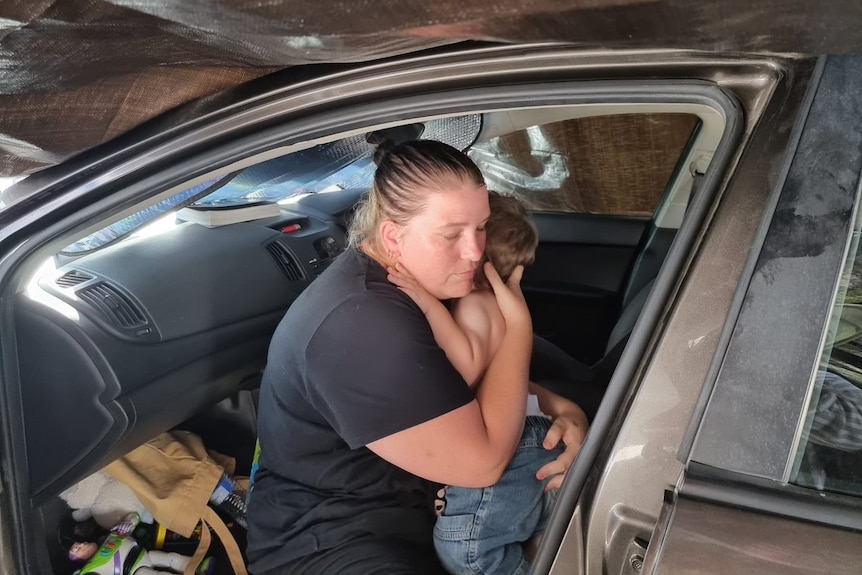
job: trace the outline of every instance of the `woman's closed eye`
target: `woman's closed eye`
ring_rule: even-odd
[[[457,231],[443,234],[443,238],[448,241],[453,241],[458,239],[462,234],[462,229]],[[484,224],[476,228],[476,233],[482,234],[486,232],[486,228]]]

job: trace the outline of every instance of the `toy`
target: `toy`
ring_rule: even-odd
[[[84,521],[91,517],[104,529],[111,530],[117,525],[121,523],[126,515],[132,512],[136,512],[144,523],[152,523],[153,518],[130,488],[121,482],[102,471],[97,471],[61,493],[60,497],[72,508],[72,517],[77,521]]]
[[[183,573],[191,558],[180,554],[157,551],[149,551],[140,546],[131,534],[140,521],[139,513],[133,512],[126,515],[121,522],[114,526],[101,545],[91,542],[76,542],[69,548],[69,559],[75,561],[87,561],[78,575],[164,575],[165,570],[175,573]],[[214,565],[212,558],[206,558],[194,573],[201,575],[210,575]]]

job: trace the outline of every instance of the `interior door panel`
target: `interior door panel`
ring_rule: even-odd
[[[538,230],[540,240],[534,264],[527,268],[523,282],[523,289],[533,317],[534,332],[556,344],[578,359],[590,365],[603,355],[608,337],[619,314],[623,293],[650,220],[646,218],[618,217],[588,214],[534,213],[533,218]]]

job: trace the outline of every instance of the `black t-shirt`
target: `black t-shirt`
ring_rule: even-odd
[[[434,485],[384,461],[364,445],[432,419],[469,403],[474,396],[436,343],[424,315],[411,299],[387,280],[384,268],[358,251],[347,250],[297,298],[278,327],[271,342],[259,400],[259,434],[261,453],[248,512],[248,556],[252,572],[264,571],[311,553],[368,536],[399,537],[431,546]]]

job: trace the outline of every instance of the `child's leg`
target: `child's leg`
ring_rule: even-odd
[[[563,449],[546,450],[541,446],[551,422],[543,417],[528,417],[520,444],[508,468],[498,483],[488,488],[476,489],[449,487],[446,491],[446,505],[434,529],[435,547],[444,566],[453,574],[527,575],[531,568],[522,548],[534,535],[543,531],[547,516],[547,508],[543,482],[537,481],[535,474],[544,465],[557,457]]]
[[[556,501],[558,490],[556,489],[550,492],[545,493],[543,503],[542,518],[539,525],[530,540],[525,543],[524,547],[524,555],[529,562],[533,561],[538,551],[547,522],[554,505]]]
[[[530,562],[532,562],[536,555],[541,542],[542,536],[541,534],[532,537],[523,547],[525,559]]]

